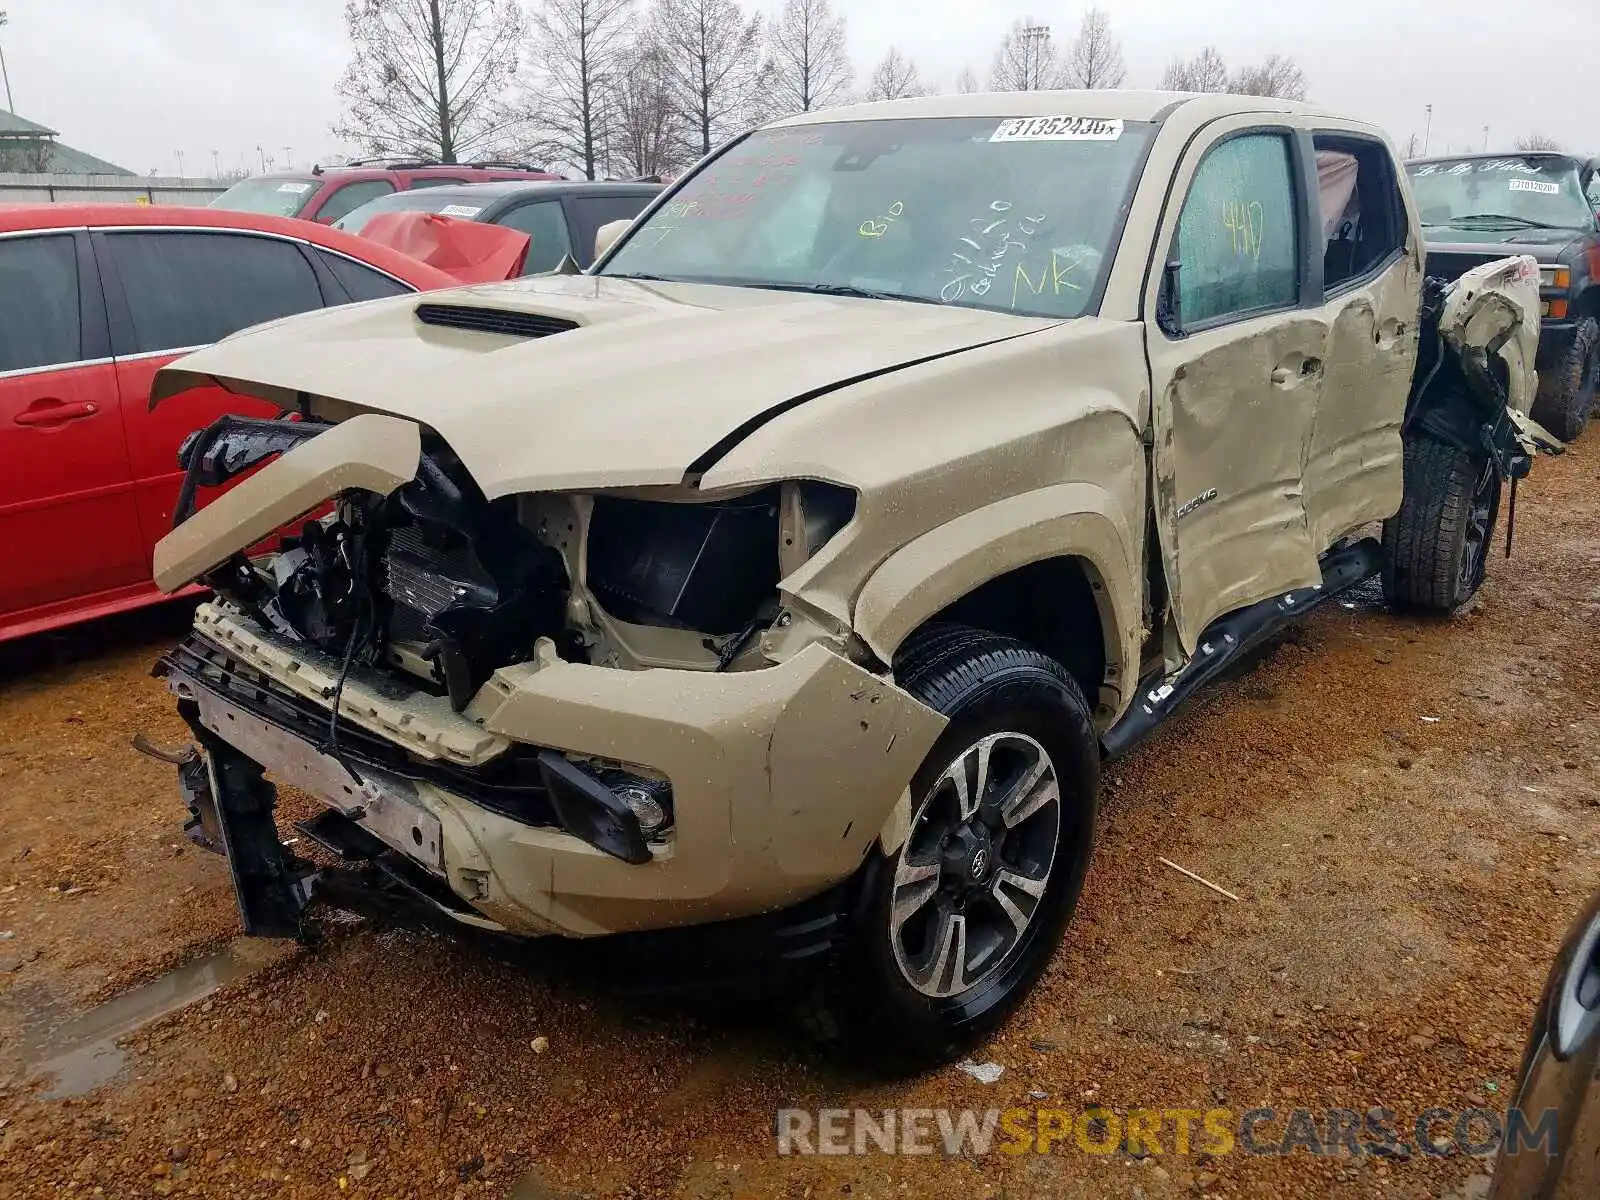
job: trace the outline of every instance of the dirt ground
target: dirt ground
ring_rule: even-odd
[[[280,943],[233,944],[238,928],[225,864],[182,841],[172,771],[129,750],[135,731],[175,744],[184,734],[149,664],[183,629],[183,613],[165,610],[0,649],[0,1197],[190,1195],[552,1198],[678,1196],[707,1200],[783,1197],[1425,1197],[1481,1195],[1489,1162],[1460,1154],[1383,1159],[1177,1154],[1088,1154],[1068,1140],[1048,1155],[778,1157],[772,1132],[779,1108],[971,1108],[1392,1109],[1402,1132],[1423,1108],[1505,1107],[1537,990],[1564,929],[1600,880],[1600,435],[1592,434],[1521,490],[1516,558],[1495,560],[1480,601],[1448,623],[1330,605],[1253,670],[1201,699],[1184,718],[1108,773],[1096,859],[1077,918],[1038,992],[977,1058],[1006,1068],[992,1085],[952,1068],[893,1084],[845,1071],[808,1051],[766,1010],[711,1017],[590,992],[443,937],[351,925],[316,953]],[[79,1095],[52,1099],[37,1067],[88,1030],[118,1031],[115,996],[151,979],[180,998],[197,978],[232,978],[218,991],[124,1037],[53,1084],[107,1080]],[[1229,901],[1158,863],[1159,855],[1235,892]]]

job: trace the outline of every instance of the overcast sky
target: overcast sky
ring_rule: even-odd
[[[209,173],[214,149],[224,169],[259,163],[258,145],[283,165],[286,146],[300,165],[341,149],[329,130],[338,113],[333,86],[347,58],[338,0],[2,0],[11,22],[0,34],[17,111],[60,131],[64,142],[137,171],[175,174],[181,149],[187,174]],[[1211,42],[1232,65],[1275,52],[1296,56],[1309,77],[1313,100],[1383,125],[1400,144],[1424,127],[1426,104],[1434,104],[1433,147],[1481,148],[1487,124],[1492,147],[1537,129],[1572,149],[1600,153],[1600,4],[1593,0],[1341,0],[1325,5],[1263,3],[1259,0],[1102,0],[1123,43],[1131,86],[1154,86],[1166,60]],[[928,77],[948,89],[964,64],[986,79],[994,46],[1011,21],[1023,14],[1050,25],[1057,41],[1069,41],[1086,6],[1039,3],[1027,8],[1007,0],[834,0],[848,17],[851,46],[862,78],[892,42],[900,46]]]

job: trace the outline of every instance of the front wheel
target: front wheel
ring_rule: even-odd
[[[1570,345],[1551,365],[1549,370],[1541,372],[1539,390],[1530,415],[1563,442],[1571,442],[1581,435],[1590,418],[1600,380],[1600,325],[1593,317],[1579,321]]]
[[[1500,503],[1501,479],[1486,455],[1426,437],[1406,441],[1404,448],[1404,491],[1401,510],[1382,527],[1387,561],[1384,576],[1385,596],[1398,607],[1447,615],[1470,600],[1484,580]]]
[[[1062,664],[1018,642],[969,629],[945,627],[921,638],[896,669],[901,685],[951,720],[913,780],[910,828],[902,844],[867,865],[842,951],[803,1014],[814,1032],[888,1062],[915,1067],[948,1060],[997,1026],[1026,995],[1048,963],[1075,908],[1092,850],[1098,778],[1098,744],[1083,695]]]

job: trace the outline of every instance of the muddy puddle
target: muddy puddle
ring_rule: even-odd
[[[224,985],[259,970],[283,954],[281,944],[241,938],[218,950],[80,1013],[58,997],[14,991],[6,1003],[21,1010],[20,1052],[24,1078],[46,1080],[41,1098],[56,1099],[82,1095],[112,1080],[124,1067],[128,1054],[117,1041],[145,1026],[203,999]]]

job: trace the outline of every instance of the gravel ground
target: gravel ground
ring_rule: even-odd
[[[238,927],[224,864],[181,841],[172,772],[128,750],[134,731],[176,744],[184,733],[148,666],[185,624],[170,608],[0,650],[0,1196],[273,1195],[748,1198],[1081,1196],[1424,1197],[1480,1195],[1488,1163],[1458,1154],[1389,1160],[1176,1153],[1169,1127],[1162,1155],[1085,1154],[1068,1141],[1049,1155],[778,1157],[771,1133],[778,1108],[1087,1108],[1394,1110],[1402,1130],[1426,1107],[1504,1106],[1535,997],[1561,933],[1600,880],[1600,700],[1600,441],[1593,435],[1522,488],[1516,558],[1495,561],[1480,601],[1448,623],[1333,607],[1311,618],[1250,673],[1216,690],[1108,776],[1097,855],[1076,921],[1036,995],[978,1057],[1006,1068],[990,1086],[952,1069],[893,1083],[855,1075],[804,1051],[769,1012],[689,1013],[588,990],[444,937],[347,925],[316,953],[273,942],[230,947]],[[108,998],[192,961],[239,976],[211,996],[123,1037],[110,1080],[80,1096],[49,1100],[33,1066]],[[1161,865],[1165,856],[1238,894],[1228,901]]]

